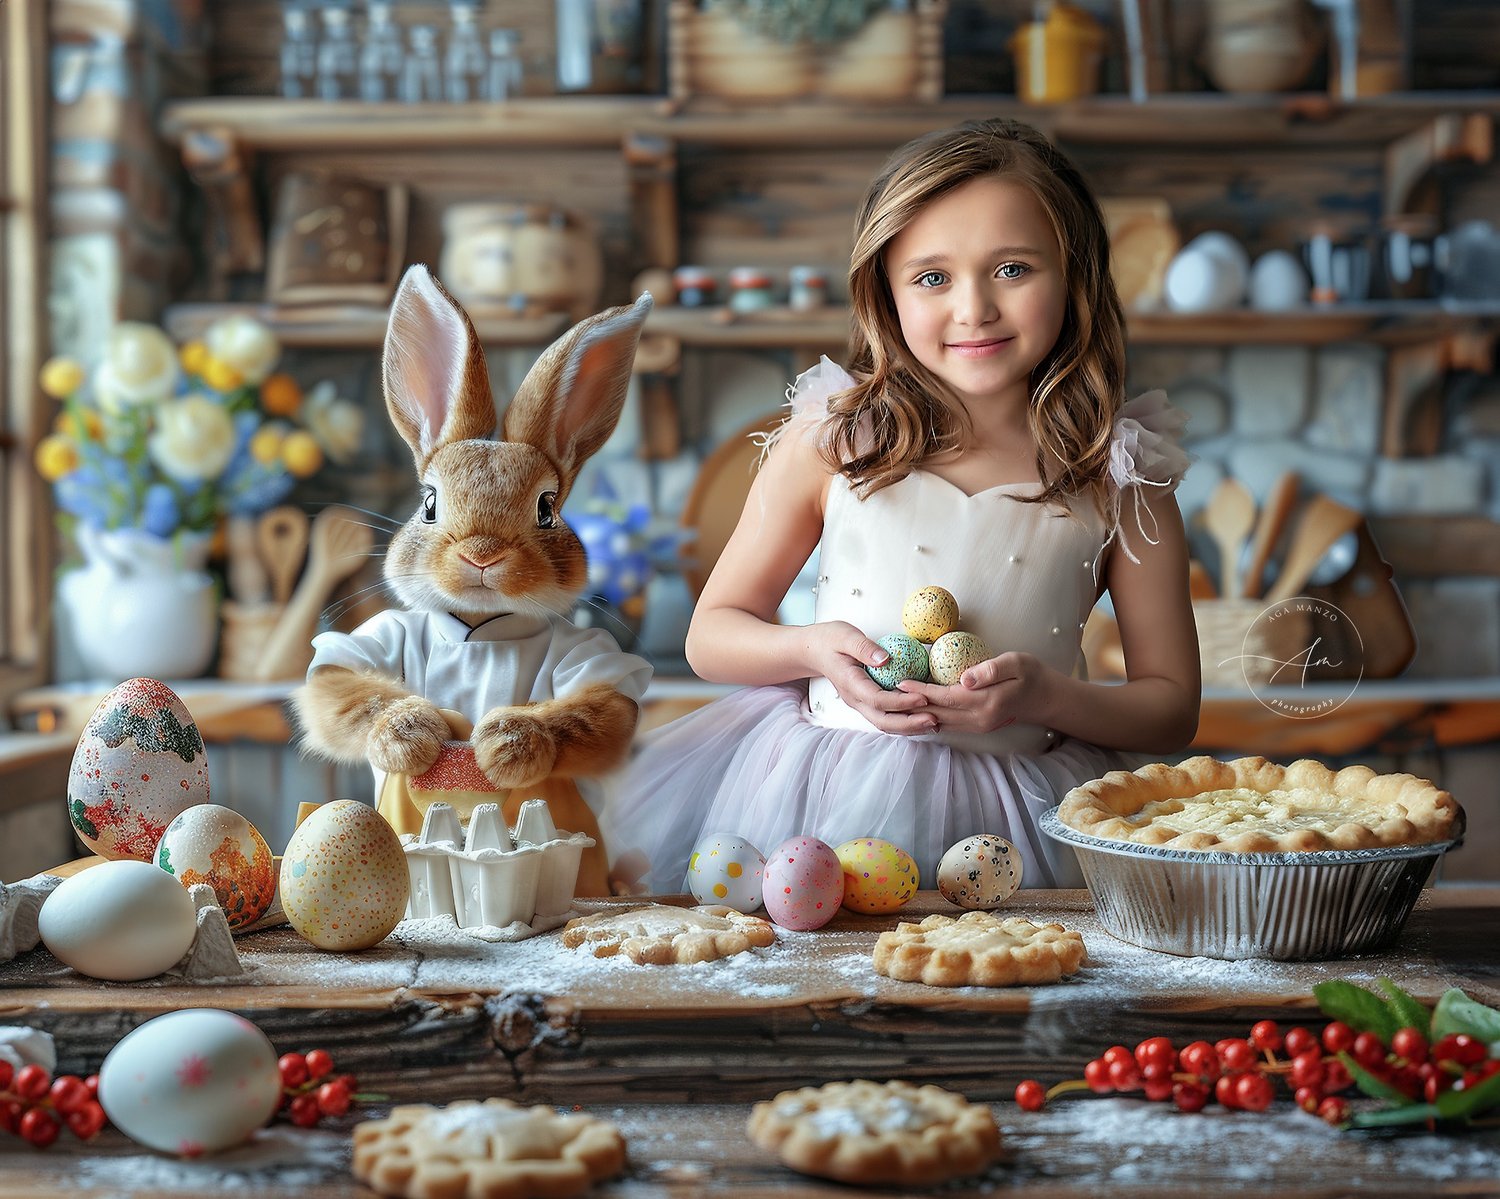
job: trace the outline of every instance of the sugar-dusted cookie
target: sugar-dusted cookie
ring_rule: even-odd
[[[1057,924],[1037,925],[1022,917],[999,918],[985,911],[971,911],[956,919],[934,914],[917,923],[900,922],[895,930],[881,933],[874,948],[875,971],[891,978],[937,986],[1003,986],[1053,983],[1079,969],[1087,953],[1080,935]]]
[[[1000,1132],[988,1107],[970,1104],[963,1096],[931,1085],[918,1086],[904,1081],[877,1082],[857,1080],[782,1092],[771,1100],[755,1104],[748,1122],[748,1134],[759,1147],[775,1153],[784,1164],[800,1172],[848,1183],[927,1186],[978,1173],[996,1159],[1000,1150]]]
[[[772,925],[764,919],[746,915],[726,906],[710,905],[687,908],[653,904],[618,912],[608,912],[572,919],[562,929],[563,944],[570,948],[586,947],[598,958],[623,953],[637,964],[664,965],[710,961],[774,943],[775,937]]]
[[[442,1108],[425,1105],[396,1106],[385,1119],[364,1122],[353,1128],[353,1170],[355,1177],[384,1195],[408,1199],[547,1199],[584,1194],[595,1182],[619,1173],[625,1164],[625,1142],[615,1126],[583,1113],[561,1113],[547,1106],[522,1107],[501,1098],[483,1102],[459,1101]]]

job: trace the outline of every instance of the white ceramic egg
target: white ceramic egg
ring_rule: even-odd
[[[187,890],[170,875],[152,864],[131,859],[103,862],[67,878],[52,891],[39,910],[38,925],[41,939],[54,957],[81,973],[100,980],[129,981],[154,977],[179,962],[191,947],[196,931],[196,911]]]
[[[691,854],[687,874],[687,887],[700,904],[721,904],[747,914],[761,908],[765,858],[747,839],[730,834],[711,834],[700,841]]]
[[[191,1157],[239,1145],[270,1120],[280,1102],[281,1082],[276,1051],[261,1029],[236,1014],[216,1009],[202,1008],[170,1012],[144,1023],[122,1038],[106,1057],[99,1071],[99,1101],[110,1121],[133,1141],[159,1151]]]
[[[336,800],[317,807],[295,830],[286,848],[279,875],[281,904],[293,929],[320,948],[344,951],[367,949],[385,938],[405,914],[410,884],[404,852],[396,832],[371,806],[356,800]]]
[[[132,858],[150,863],[169,822],[186,808],[209,800],[208,760],[200,733],[178,695],[155,679],[127,679],[104,696],[80,736],[69,772],[67,798],[70,820],[87,848],[108,859]]]
[[[1249,289],[1251,306],[1256,310],[1277,312],[1291,310],[1304,306],[1308,301],[1309,285],[1307,275],[1296,257],[1284,250],[1271,250],[1257,259],[1251,269]]]
[[[249,926],[263,917],[275,894],[276,876],[271,851],[261,834],[245,816],[221,805],[206,803],[188,808],[172,820],[156,850],[155,865],[178,878],[185,888],[200,883],[210,885],[233,933]]]
[[[948,901],[966,909],[981,910],[999,907],[1019,888],[1024,870],[1024,861],[1014,845],[1004,838],[986,834],[977,834],[955,844],[946,851],[940,861],[937,876],[937,888]]]
[[[826,924],[840,909],[844,892],[844,878],[842,866],[834,849],[817,838],[799,836],[790,838],[778,845],[767,858],[764,875],[763,898],[767,914],[777,925],[794,930],[811,930]]]

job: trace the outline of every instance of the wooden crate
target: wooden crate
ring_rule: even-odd
[[[674,103],[705,97],[734,102],[776,103],[803,99],[870,102],[935,102],[942,97],[942,33],[947,0],[915,0],[910,10],[877,13],[859,32],[839,42],[822,45],[805,42],[785,44],[749,31],[722,9],[700,8],[698,0],[672,0],[669,12],[669,92]]]

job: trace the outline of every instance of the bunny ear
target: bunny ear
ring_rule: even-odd
[[[641,328],[653,304],[651,293],[645,293],[632,305],[613,308],[583,320],[545,351],[527,374],[505,414],[504,440],[524,442],[542,450],[565,478],[565,491],[582,463],[602,446],[614,429],[625,400]]]
[[[454,441],[488,437],[495,429],[496,417],[483,353],[469,317],[423,264],[411,266],[402,279],[392,305],[383,353],[383,380],[388,411],[393,423],[413,452],[420,474],[436,448]]]

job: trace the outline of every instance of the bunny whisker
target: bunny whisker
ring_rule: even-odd
[[[386,531],[393,531],[401,526],[404,522],[387,514],[341,501],[310,505],[318,508],[337,507],[342,507],[371,517],[378,521],[382,522],[380,526],[372,525],[367,527],[376,528]]]

